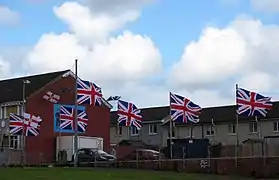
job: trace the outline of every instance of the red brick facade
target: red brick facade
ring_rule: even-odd
[[[60,134],[55,132],[54,131],[54,125],[53,104],[43,99],[42,98],[48,90],[56,94],[60,94],[61,98],[58,104],[66,104],[70,105],[74,104],[74,92],[73,92],[75,85],[73,77],[69,76],[64,78],[60,77],[58,78],[38,91],[34,94],[28,97],[26,105],[26,112],[39,116],[43,119],[40,131],[40,135],[36,137],[28,137],[26,143],[26,158],[27,162],[31,163],[48,162],[52,162],[55,160],[56,142],[56,137]],[[89,120],[89,122],[85,135],[98,137],[102,137],[104,141],[104,149],[109,151],[109,141],[110,133],[109,129],[110,121],[110,109],[105,106],[100,107],[88,106],[86,108]],[[61,92],[64,88],[72,89],[72,91]],[[64,135],[74,135],[69,133],[68,133]]]

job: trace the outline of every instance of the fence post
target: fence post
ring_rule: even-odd
[[[184,159],[182,159],[183,161],[183,169],[185,169],[185,148],[184,145],[182,150],[183,154],[182,158]]]
[[[136,164],[137,170],[139,166],[138,165],[139,158],[138,155],[138,150],[136,150]]]

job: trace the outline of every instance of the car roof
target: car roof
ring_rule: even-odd
[[[150,149],[138,149],[135,151],[145,151],[154,153],[158,153],[160,152]]]

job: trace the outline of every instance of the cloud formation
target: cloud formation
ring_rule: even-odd
[[[152,38],[142,34],[136,34],[124,28],[127,24],[137,20],[140,16],[142,7],[154,1],[145,0],[139,1],[134,0],[120,1],[124,4],[114,3],[105,4],[108,0],[82,0],[75,2],[66,2],[59,6],[54,7],[53,11],[57,18],[68,25],[69,32],[57,33],[44,33],[33,46],[27,50],[22,58],[23,70],[32,74],[65,69],[73,67],[75,58],[79,58],[79,75],[83,78],[93,81],[103,88],[105,96],[116,95],[121,95],[125,100],[132,101],[140,107],[164,105],[168,105],[168,96],[170,91],[186,96],[203,107],[214,105],[234,104],[235,84],[239,84],[241,87],[256,91],[263,92],[278,99],[278,95],[269,93],[278,87],[276,81],[279,77],[277,69],[279,52],[279,42],[273,40],[279,38],[279,25],[265,25],[259,20],[248,17],[239,17],[233,20],[224,27],[220,28],[211,26],[207,26],[202,30],[199,38],[193,40],[185,45],[184,51],[180,58],[169,67],[170,71],[166,72],[163,68],[163,59],[159,50]],[[9,61],[1,59],[0,65],[9,67]],[[0,69],[0,75],[8,74],[8,72]],[[154,83],[158,77],[163,77],[159,83]],[[116,31],[121,32],[116,35],[111,35]]]
[[[9,8],[5,6],[1,6],[0,4],[0,26],[3,25],[7,26],[6,25],[10,26],[17,25],[19,23],[20,17],[19,13],[15,11],[14,11]]]

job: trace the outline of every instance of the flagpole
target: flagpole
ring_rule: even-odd
[[[238,110],[236,106],[236,144],[235,152],[236,156],[235,159],[236,157],[235,162],[235,167],[238,167],[238,161],[239,151],[238,153],[239,145],[239,131],[238,133],[239,129],[239,118],[237,110],[238,112]],[[236,105],[237,107],[237,98],[238,84],[236,84]]]
[[[173,153],[172,142],[172,119],[170,116],[169,125],[169,129],[170,135],[169,136],[170,150],[170,159],[174,158],[173,157]]]
[[[22,106],[22,110],[21,114],[23,119],[22,120],[22,144],[21,142],[22,147],[21,160],[22,166],[24,166],[24,162],[25,148],[25,134],[24,125],[25,117],[24,119],[25,107],[25,96],[26,84],[25,80],[21,81],[23,82],[22,91],[22,102],[23,100]]]
[[[169,148],[170,154],[169,152],[170,156],[170,160],[171,159],[173,158],[173,154],[172,139],[172,120],[173,122],[171,115],[171,100],[170,102],[170,112],[169,127]],[[169,94],[169,98],[171,98],[171,91]]]
[[[211,128],[212,126],[211,131],[213,131],[213,139],[214,143],[216,143],[216,139],[217,133],[214,122],[214,120],[212,117],[211,122],[212,120],[211,124]]]
[[[255,116],[255,120],[258,128],[258,137],[260,141],[261,137],[261,131],[260,133],[261,129],[260,124],[258,120],[258,118],[259,117]]]
[[[77,87],[78,77],[78,73],[77,75],[78,71],[77,65],[78,63],[78,59],[75,59],[75,88],[74,107],[75,105],[74,110],[75,114],[74,119],[74,167],[77,167],[78,165],[78,129],[77,112]]]

